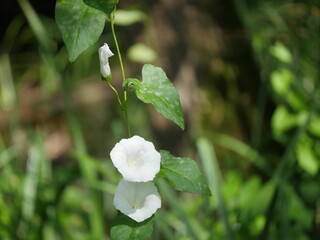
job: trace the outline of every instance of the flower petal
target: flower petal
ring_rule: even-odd
[[[115,193],[114,200],[113,202],[116,209],[138,222],[141,222],[150,217],[157,211],[157,209],[161,207],[161,200],[157,189],[154,183],[152,182],[139,183],[135,182],[129,182],[123,179],[119,183]]]
[[[153,180],[156,175],[160,170],[160,166],[161,156],[159,152],[157,152],[154,146],[151,142],[145,140],[141,137],[137,136],[133,136],[132,138],[127,139],[123,139],[118,143],[115,146],[110,153],[110,156],[113,163],[118,170],[123,176],[125,180],[133,182],[145,182]]]
[[[103,46],[99,48],[99,52],[100,68],[101,75],[105,78],[111,75],[111,71],[110,69],[109,62],[108,58],[114,55],[111,51],[108,45],[105,42]]]

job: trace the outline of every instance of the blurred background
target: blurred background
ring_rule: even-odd
[[[131,132],[155,143],[156,148],[168,150],[176,156],[193,158],[199,164],[213,193],[212,197],[174,192],[164,180],[157,183],[162,199],[162,207],[156,214],[153,239],[246,239],[317,240],[320,235],[320,12],[320,3],[316,0],[283,1],[245,0],[162,0],[120,1],[116,18],[116,29],[127,77],[141,78],[141,69],[144,63],[151,63],[163,68],[180,93],[187,129],[184,131],[135,98],[130,99],[129,108]],[[109,233],[112,222],[117,213],[112,204],[114,191],[120,179],[119,174],[110,162],[109,153],[115,143],[126,136],[122,113],[111,89],[100,79],[98,49],[106,41],[116,53],[109,24],[97,43],[89,48],[73,63],[69,63],[67,53],[54,19],[55,0],[8,0],[1,2],[0,17],[0,239],[8,240],[15,239],[110,239]],[[114,85],[121,91],[121,75],[117,56],[110,59]]]

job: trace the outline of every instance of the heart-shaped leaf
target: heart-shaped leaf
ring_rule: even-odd
[[[181,191],[201,194],[205,194],[211,196],[211,193],[198,166],[197,166],[196,162],[189,158],[181,158],[172,156],[168,151],[160,150],[161,158],[161,169],[158,175],[159,177],[163,177],[167,178],[170,184],[177,190]]]
[[[55,16],[58,27],[62,35],[63,40],[67,48],[70,61],[73,62],[81,53],[98,40],[103,30],[107,16],[106,14],[101,11],[97,9],[87,5],[81,0],[58,0],[56,4],[55,12]]]
[[[142,101],[146,103],[151,103],[159,113],[168,119],[174,121],[183,131],[184,127],[184,122],[181,104],[180,103],[179,95],[173,84],[171,82],[167,77],[164,71],[159,67],[154,66],[150,64],[144,64],[142,71],[142,75],[143,81],[135,86],[135,92],[138,98]]]

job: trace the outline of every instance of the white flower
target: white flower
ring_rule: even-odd
[[[156,175],[160,169],[160,164],[161,156],[159,152],[157,152],[152,142],[147,141],[138,136],[134,136],[128,139],[123,139],[118,143],[115,146],[110,153],[111,159],[114,165],[123,176],[125,180],[133,182],[145,182],[153,180]]]
[[[141,222],[150,217],[161,207],[161,200],[157,189],[154,183],[152,182],[139,183],[135,182],[129,182],[122,179],[119,183],[116,190],[113,203],[116,209],[117,209],[121,212],[137,222]]]
[[[99,48],[99,52],[100,68],[101,75],[105,78],[111,75],[111,71],[110,69],[109,62],[108,58],[114,55],[111,51],[108,45],[105,42],[103,46]]]

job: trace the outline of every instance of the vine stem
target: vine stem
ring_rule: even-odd
[[[122,59],[121,54],[118,43],[114,28],[114,13],[116,8],[110,16],[110,21],[112,33],[116,48],[119,61],[121,70],[122,78],[122,82],[124,82],[126,78],[125,75]],[[125,120],[127,132],[128,137],[131,137],[131,133],[130,130],[128,113],[127,102],[127,92],[128,91],[124,90],[123,98],[123,102],[121,106],[121,109],[124,111],[125,115]]]
[[[122,107],[122,103],[118,93],[116,89],[112,86],[110,82],[107,82],[108,86],[115,92],[117,99],[118,102],[121,107]]]

